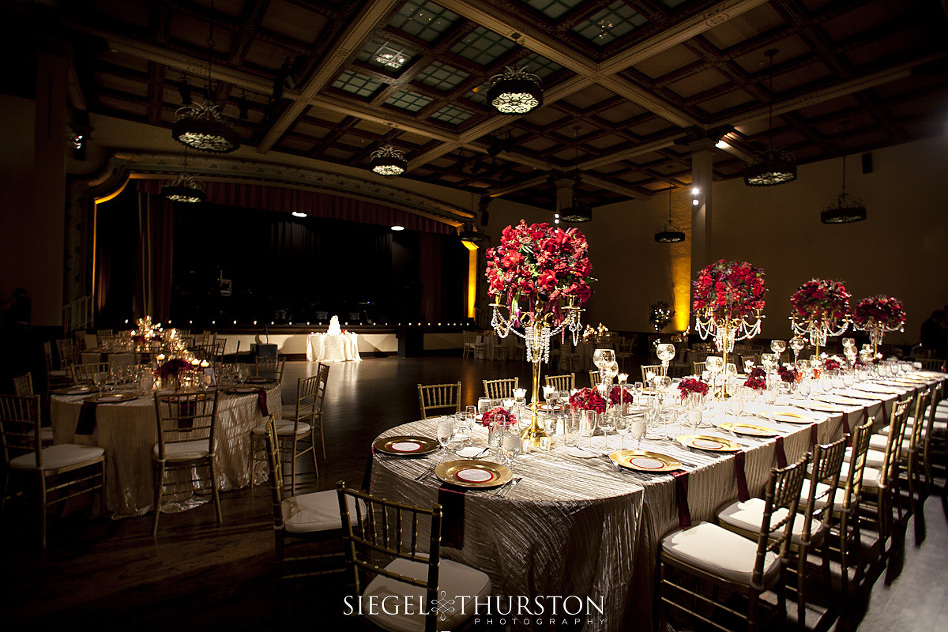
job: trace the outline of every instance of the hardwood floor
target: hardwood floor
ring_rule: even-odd
[[[343,580],[337,577],[277,587],[274,579],[272,518],[268,486],[222,493],[224,524],[216,525],[210,505],[163,517],[157,538],[151,536],[151,516],[118,520],[89,519],[81,505],[68,507],[64,515],[50,523],[49,548],[43,553],[35,546],[35,524],[11,502],[0,521],[3,627],[87,623],[99,629],[148,630],[159,628],[249,630],[353,629],[355,621],[342,615]],[[481,379],[519,376],[522,384],[529,384],[530,368],[525,362],[476,360],[450,356],[432,356],[423,358],[368,358],[359,363],[332,364],[325,408],[328,462],[320,461],[319,477],[304,467],[304,492],[334,488],[337,480],[361,483],[371,440],[383,430],[418,417],[417,384],[461,380],[464,404],[474,404],[482,391]],[[894,629],[928,630],[943,629],[948,621],[948,575],[944,564],[948,547],[948,520],[940,497],[929,497],[923,513],[907,522],[905,551],[888,587],[884,569],[876,569],[868,601],[830,630],[876,632]],[[289,361],[284,378],[285,402],[294,400],[297,378],[310,375],[316,365]],[[916,525],[924,524],[925,540],[915,544]],[[586,385],[588,377],[578,373],[579,385]]]

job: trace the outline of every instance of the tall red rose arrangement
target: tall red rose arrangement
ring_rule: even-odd
[[[791,297],[791,320],[794,333],[801,336],[808,335],[811,343],[815,346],[817,357],[819,354],[819,347],[826,344],[827,337],[840,335],[847,329],[851,296],[840,281],[821,279],[813,279],[804,283]]]
[[[855,327],[870,333],[872,341],[874,354],[878,352],[878,347],[885,332],[898,330],[903,331],[906,318],[906,314],[902,302],[897,298],[881,294],[861,299],[853,309],[852,318]]]
[[[740,319],[750,316],[763,309],[765,302],[766,287],[764,279],[764,271],[747,262],[727,261],[722,259],[703,268],[693,284],[693,310],[706,316],[711,316],[718,321],[726,319]]]
[[[585,236],[575,228],[564,229],[545,223],[527,224],[522,220],[517,226],[508,226],[504,229],[498,246],[487,250],[487,266],[488,294],[499,303],[509,307],[515,325],[527,325],[526,314],[536,315],[548,313],[552,315],[552,325],[562,321],[564,304],[570,301],[577,305],[585,303],[591,295],[589,283],[595,280],[589,277],[592,269],[588,255],[588,246]]]

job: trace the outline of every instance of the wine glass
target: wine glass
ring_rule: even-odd
[[[592,439],[596,430],[598,422],[598,414],[592,410],[582,410],[580,413],[580,429],[579,427],[580,436],[584,438],[587,445],[591,450],[592,447]]]
[[[657,356],[662,363],[663,369],[667,372],[670,360],[672,360],[675,356],[676,350],[674,345],[666,343],[664,344],[658,344],[656,347],[656,352]]]
[[[522,446],[522,442],[519,431],[515,426],[507,426],[504,430],[501,442],[501,448],[504,458],[505,464],[509,467],[513,468],[513,463],[516,458],[521,452]]]
[[[806,344],[804,339],[799,336],[794,336],[790,341],[790,347],[793,351],[795,360],[799,359],[799,353],[804,349]]]
[[[614,427],[616,432],[620,437],[620,450],[624,450],[624,444],[625,436],[628,435],[631,430],[632,420],[632,414],[621,414],[616,417]]]
[[[618,366],[617,362],[613,360],[613,361],[605,365],[601,371],[602,381],[606,391],[610,390],[612,385],[612,381],[618,374]]]
[[[93,374],[93,382],[99,392],[101,392],[108,379],[108,373],[104,371],[98,371]]]
[[[647,429],[647,419],[645,414],[636,414],[631,417],[631,422],[629,429],[635,442],[635,450],[641,450],[641,439],[645,436]]]
[[[720,356],[708,356],[706,359],[706,369],[712,374],[712,384],[716,386],[718,384],[719,376],[725,368],[723,358]]]
[[[808,402],[811,391],[811,382],[809,378],[801,379],[797,386],[798,388],[798,393],[803,396],[804,400],[804,406]]]
[[[763,367],[767,373],[771,373],[776,370],[779,360],[778,356],[772,353],[762,353],[761,356],[761,362]]]
[[[437,438],[442,449],[441,451],[442,459],[447,452],[447,447],[451,442],[454,436],[455,431],[453,418],[446,416],[440,418],[437,425]]]
[[[771,340],[771,350],[776,354],[779,360],[782,353],[786,350],[787,346],[786,341],[782,340]]]
[[[640,403],[641,399],[644,392],[644,386],[643,382],[638,382],[638,381],[633,384],[632,389],[633,399],[634,403]]]

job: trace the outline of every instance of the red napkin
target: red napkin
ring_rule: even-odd
[[[465,499],[465,490],[452,487],[442,484],[439,489],[438,496],[438,502],[442,507],[442,545],[453,548],[462,548],[464,535]]]
[[[810,445],[811,449],[817,445],[818,441],[818,424],[815,423],[810,425]]]
[[[787,463],[783,442],[783,437],[779,435],[776,439],[775,454],[778,468],[782,468],[786,467]]]
[[[269,416],[268,408],[267,403],[267,393],[266,389],[261,388],[258,392],[257,397],[258,408],[262,416]]]
[[[688,472],[684,470],[677,470],[672,472],[676,486],[676,498],[678,506],[679,518],[679,528],[686,529],[690,527],[692,523],[688,503]]]
[[[745,451],[740,451],[735,454],[734,467],[738,490],[738,497],[741,502],[747,501],[750,497],[747,485],[745,471]]]

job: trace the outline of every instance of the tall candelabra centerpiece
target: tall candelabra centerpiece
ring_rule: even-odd
[[[528,224],[523,220],[518,224],[504,229],[498,246],[487,250],[488,295],[493,299],[491,326],[502,339],[513,333],[524,338],[527,358],[533,369],[533,388],[530,425],[522,431],[521,438],[537,448],[549,444],[549,436],[537,419],[542,397],[540,386],[541,363],[549,362],[551,338],[556,335],[572,334],[574,344],[578,344],[582,332],[581,307],[592,294],[589,284],[593,281],[586,237],[575,228],[563,229],[546,223]]]
[[[795,336],[808,337],[815,350],[815,357],[820,357],[820,347],[826,345],[828,336],[839,336],[845,332],[849,324],[850,295],[840,281],[821,279],[813,279],[803,284],[791,297],[791,325]]]
[[[861,299],[852,311],[852,320],[854,328],[869,333],[873,347],[873,357],[878,353],[878,348],[885,332],[904,331],[906,316],[902,302],[897,298],[881,294]]]
[[[723,366],[727,368],[727,354],[733,352],[735,342],[752,338],[760,333],[766,286],[764,280],[764,271],[747,262],[729,261],[722,259],[703,268],[693,284],[692,308],[695,313],[696,329],[703,340],[712,337],[717,350],[722,354]],[[719,397],[724,398],[728,396],[726,380],[719,392]]]

